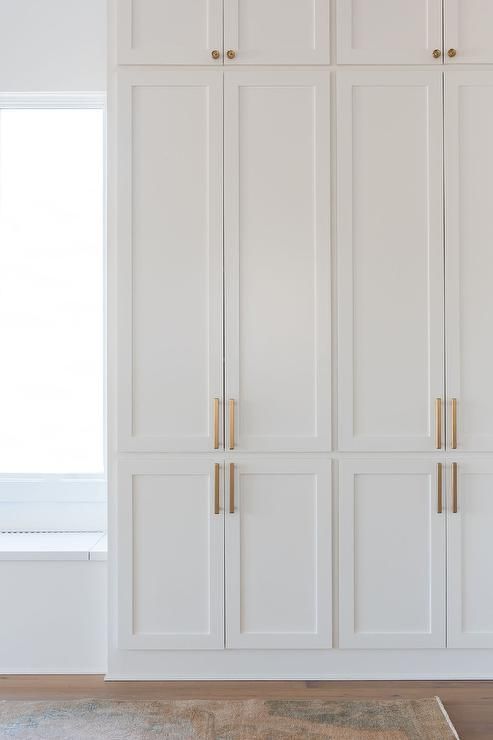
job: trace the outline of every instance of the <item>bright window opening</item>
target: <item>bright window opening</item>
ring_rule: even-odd
[[[73,475],[104,474],[104,110],[99,108],[9,107],[0,110],[0,474],[38,474]]]

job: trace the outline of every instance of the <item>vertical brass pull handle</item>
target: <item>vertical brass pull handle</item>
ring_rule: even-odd
[[[213,445],[214,449],[219,449],[219,398],[214,398],[213,405]]]
[[[453,398],[451,403],[452,405],[452,424],[451,445],[451,449],[457,449],[457,399]]]
[[[234,515],[235,511],[235,466],[232,462],[229,467],[229,513]]]
[[[235,402],[232,398],[229,401],[229,449],[233,450],[235,446]]]
[[[458,513],[458,464],[453,462],[452,467],[452,511],[454,514]]]
[[[442,398],[436,398],[435,403],[435,446],[438,451],[442,448]]]
[[[443,463],[437,463],[437,513],[442,515],[443,511]]]
[[[215,462],[214,467],[214,514],[218,515],[220,512],[220,464]]]

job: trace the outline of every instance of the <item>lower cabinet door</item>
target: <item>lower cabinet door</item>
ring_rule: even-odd
[[[492,533],[493,511],[493,464],[491,458],[487,461],[457,461],[455,471],[451,464],[449,468],[448,545],[448,648],[493,648],[493,540]]]
[[[331,648],[331,557],[332,547],[330,462],[317,460],[301,461],[250,458],[247,462],[227,463],[226,478],[226,647],[231,648],[300,648]]]
[[[215,649],[224,647],[224,554],[223,463],[217,466],[208,460],[193,459],[184,461],[139,460],[120,463],[118,473],[118,544],[118,631],[120,648],[135,649]]]
[[[437,461],[395,460],[342,461],[340,468],[339,505],[340,520],[339,615],[339,643],[341,648],[445,648],[445,554],[446,550],[445,467],[442,467],[442,487],[440,492]],[[443,513],[439,513],[440,493]]]

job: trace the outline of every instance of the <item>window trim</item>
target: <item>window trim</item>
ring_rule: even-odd
[[[104,468],[102,474],[46,474],[0,473],[0,531],[5,531],[6,527],[1,515],[2,509],[17,504],[37,503],[53,509],[54,529],[64,529],[62,514],[60,504],[100,504],[106,502],[107,476],[107,452],[108,448],[107,435],[108,424],[107,415],[107,218],[107,105],[105,92],[77,91],[79,92],[0,92],[0,110],[5,109],[100,109],[103,115],[103,308],[103,462]],[[103,529],[99,513],[94,520],[94,530]],[[46,522],[46,511],[43,516],[43,522]],[[29,529],[33,529],[31,521]]]

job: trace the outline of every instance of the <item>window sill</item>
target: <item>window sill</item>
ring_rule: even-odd
[[[105,532],[0,532],[0,561],[102,561],[107,559],[107,538]]]

